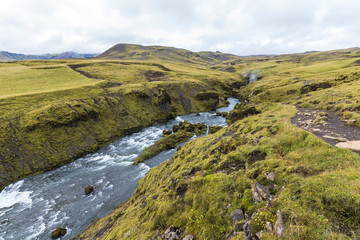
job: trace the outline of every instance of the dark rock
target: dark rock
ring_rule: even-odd
[[[51,235],[52,240],[53,239],[56,239],[62,237],[66,235],[67,231],[65,228],[57,227],[56,230],[53,231]]]
[[[235,210],[231,213],[230,218],[233,224],[235,224],[237,222],[245,220],[245,216],[243,210],[241,209],[237,209]]]
[[[174,133],[175,133],[179,130],[179,126],[175,124],[175,126],[174,124],[172,128]]]
[[[198,113],[194,116],[198,116],[197,117],[202,115],[199,114],[201,113]],[[190,236],[190,235],[189,234],[189,236]]]
[[[243,231],[244,229],[245,221],[240,221],[234,224],[234,229],[237,231]]]
[[[275,233],[278,238],[282,238],[285,234],[285,225],[282,219],[282,215],[280,210],[278,210],[277,213],[277,218],[276,222],[274,226],[275,230]]]
[[[218,112],[217,110],[216,115],[217,116],[221,116],[221,112]]]
[[[227,117],[228,113],[229,112],[223,112],[220,114],[224,117]]]
[[[182,148],[182,146],[178,146],[180,147],[177,147],[177,151],[180,151]]]
[[[93,192],[94,189],[93,186],[89,185],[86,185],[84,189],[86,195],[88,195]]]
[[[171,130],[163,130],[163,135],[169,135],[173,132]]]
[[[215,125],[211,126],[209,126],[209,130],[208,133],[211,134],[215,133],[223,128],[223,127]]]

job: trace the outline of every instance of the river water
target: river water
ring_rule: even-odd
[[[171,129],[173,125],[185,120],[191,123],[205,123],[209,125],[217,125],[226,126],[225,119],[212,112],[204,112],[197,116],[195,114],[180,116],[173,120],[145,128],[141,131],[121,138],[93,153],[55,170],[24,179],[8,186],[0,194],[0,240],[15,239],[13,240],[51,239],[51,232],[59,226],[66,228],[68,233],[61,239],[70,239],[85,229],[94,220],[105,216],[117,206],[127,200],[135,192],[140,178],[144,177],[150,168],[154,167],[167,160],[175,153],[175,149],[166,151],[136,166],[132,165],[133,160],[140,154],[143,149],[151,145],[161,138],[163,130]],[[217,110],[221,112],[229,112],[239,100],[229,97],[229,106]],[[95,190],[89,195],[84,194],[84,185],[93,185]]]

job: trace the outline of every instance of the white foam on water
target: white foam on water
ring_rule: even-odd
[[[140,169],[139,175],[134,178],[134,180],[144,177],[146,174],[146,173],[152,168],[147,165],[143,163],[141,163],[138,165]]]
[[[175,121],[180,121],[178,122],[183,121],[185,121],[179,116],[178,115],[175,119]]]
[[[30,197],[32,191],[21,191],[19,190],[22,185],[23,185],[24,181],[22,180],[8,186],[1,192],[0,193],[0,208],[7,208],[12,206],[18,203],[26,205],[27,205],[28,208],[32,204],[32,200]]]

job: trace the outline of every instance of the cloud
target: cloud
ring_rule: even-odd
[[[24,53],[52,53],[72,50],[79,52],[101,52],[118,43],[134,43],[148,45],[161,45],[172,46],[189,49],[195,51],[207,50],[228,52],[240,55],[302,52],[309,50],[325,50],[352,47],[357,45],[360,39],[359,23],[360,19],[358,12],[360,8],[360,2],[353,0],[332,1],[326,0],[304,0],[300,1],[296,0],[199,0],[195,1],[187,0],[177,1],[161,0],[133,1],[117,0],[64,0],[60,1],[50,0],[13,0],[3,2],[0,11],[0,50],[4,50]]]

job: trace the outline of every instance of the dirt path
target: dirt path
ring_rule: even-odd
[[[353,122],[349,121],[346,123],[339,118],[334,112],[328,111],[318,110],[314,110],[299,108],[297,114],[292,118],[291,122],[295,125],[314,134],[326,142],[334,146],[338,147],[347,148],[352,150],[360,155],[360,127],[352,126]],[[324,120],[320,120],[322,115]]]

